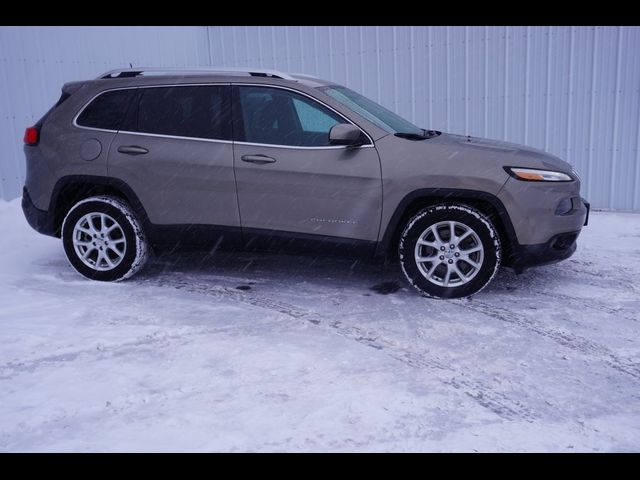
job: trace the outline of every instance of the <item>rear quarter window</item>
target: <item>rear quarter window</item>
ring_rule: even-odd
[[[118,130],[127,110],[129,103],[135,92],[132,88],[125,90],[116,90],[104,92],[91,101],[84,109],[76,120],[77,126],[110,130]]]
[[[41,117],[35,125],[37,127],[42,127],[46,121],[53,111],[71,96],[69,93],[63,91],[58,101]]]

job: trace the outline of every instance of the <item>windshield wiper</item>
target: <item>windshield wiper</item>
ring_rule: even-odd
[[[394,134],[397,138],[398,137],[410,140],[423,140],[431,138],[437,136],[442,133],[437,131],[431,130],[421,129],[423,133],[422,134],[402,132],[398,132]]]
[[[442,132],[433,130],[429,130],[423,129],[424,134],[425,138],[432,138],[441,135]]]
[[[394,134],[394,136],[410,140],[423,140],[427,138],[424,134],[408,133],[402,132],[398,132]]]

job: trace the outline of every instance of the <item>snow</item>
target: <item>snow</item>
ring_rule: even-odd
[[[141,274],[125,282],[109,284],[88,281],[74,272],[67,262],[59,240],[39,235],[25,223],[18,200],[0,204],[0,451],[639,451],[640,443],[640,214],[594,212],[579,241],[578,251],[569,261],[528,271],[519,277],[504,269],[485,290],[471,300],[442,301],[422,298],[407,286],[397,265],[382,266],[346,259],[258,254],[176,255],[153,260]]]

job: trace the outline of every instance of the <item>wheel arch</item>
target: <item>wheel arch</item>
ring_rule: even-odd
[[[144,227],[148,226],[148,216],[141,202],[133,190],[123,180],[98,176],[73,175],[62,177],[56,184],[53,190],[50,210],[54,216],[55,236],[60,237],[63,220],[69,211],[77,202],[96,195],[111,195],[120,198],[129,204]]]
[[[505,261],[510,257],[511,246],[517,244],[517,239],[513,225],[504,204],[494,195],[486,192],[462,189],[419,189],[408,194],[399,202],[386,227],[383,235],[377,246],[375,254],[376,257],[395,257],[401,234],[406,224],[411,217],[424,208],[443,202],[452,201],[461,203],[477,209],[484,214],[491,220],[499,234],[501,242],[505,251],[503,257]]]

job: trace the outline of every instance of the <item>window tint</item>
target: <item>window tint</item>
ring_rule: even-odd
[[[329,131],[334,125],[345,122],[340,116],[318,103],[305,96],[288,90],[265,87],[241,86],[239,90],[242,124],[245,135],[240,139],[247,142],[282,145],[299,146],[329,146]]]
[[[81,126],[113,130],[118,130],[121,122],[126,112],[129,102],[133,95],[134,90],[129,89],[127,90],[120,90],[108,91],[99,95],[83,110],[76,123]]]
[[[132,121],[132,125],[127,125],[126,129],[146,133],[199,138],[231,140],[229,86],[186,86],[181,87],[141,88],[137,111],[137,119]],[[135,118],[136,112],[132,112]]]

